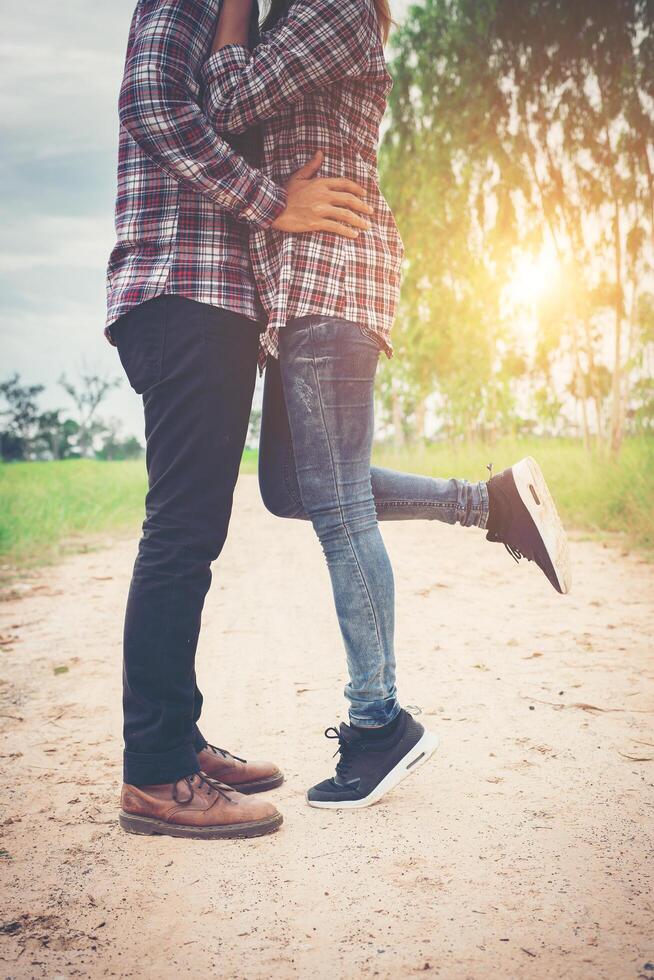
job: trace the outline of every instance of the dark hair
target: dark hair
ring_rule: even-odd
[[[264,31],[272,30],[277,23],[288,12],[293,0],[270,0],[267,11],[261,26]]]

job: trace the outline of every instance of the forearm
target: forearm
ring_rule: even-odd
[[[152,59],[136,59],[127,69],[120,94],[119,111],[121,123],[148,156],[165,172],[207,197],[220,207],[233,213],[235,217],[261,227],[270,225],[286,206],[285,192],[259,171],[252,168],[219,137],[189,93],[185,79],[169,66],[167,72]]]
[[[229,44],[236,44],[246,47],[248,43],[250,20],[252,16],[253,4],[252,0],[223,0],[219,16],[218,23],[211,50],[212,54]]]
[[[366,5],[359,0],[297,0],[283,26],[266,35],[265,41],[249,52],[245,44],[234,42],[234,33],[228,38],[219,21],[211,54],[202,69],[205,92],[204,106],[216,132],[240,132],[272,117],[287,106],[301,100],[305,94],[333,84],[346,75],[355,75],[364,70],[373,37],[373,27]],[[243,2],[250,6],[250,0],[225,0],[224,13]]]
[[[285,207],[286,193],[257,170],[253,169],[218,136],[198,104],[199,94],[198,76],[202,49],[206,50],[210,27],[204,5],[190,0],[149,0],[138,5],[130,33],[130,41],[119,103],[119,113],[121,124],[150,159],[169,176],[183,183],[240,219],[262,227],[268,226]]]

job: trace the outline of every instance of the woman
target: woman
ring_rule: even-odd
[[[382,51],[391,20],[387,0],[293,0],[273,3],[259,44],[251,51],[246,47],[253,0],[223,0],[211,55],[204,66],[205,110],[220,133],[241,133],[262,123],[262,170],[281,186],[317,148],[322,154],[321,176],[353,179],[366,189],[368,210],[356,230],[340,224],[334,212],[334,231],[294,235],[272,230],[254,232],[251,238],[252,263],[268,323],[261,341],[261,366],[267,362],[260,455],[260,481],[265,504],[279,516],[311,520],[326,555],[349,669],[350,724],[325,732],[339,741],[340,758],[334,776],[308,790],[308,803],[321,808],[354,808],[370,805],[431,756],[437,741],[399,705],[395,684],[393,575],[377,520],[431,519],[488,529],[488,539],[504,543],[514,556],[536,561],[560,593],[570,588],[566,539],[540,470],[534,460],[524,460],[485,483],[432,479],[371,467],[374,377],[380,350],[392,355],[390,332],[399,292],[403,248],[393,217],[379,189],[376,161],[379,128],[391,83]],[[353,204],[348,194],[342,194],[343,207]]]

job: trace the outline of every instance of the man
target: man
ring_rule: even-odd
[[[274,806],[253,795],[281,784],[283,777],[276,765],[250,762],[209,745],[197,726],[203,701],[196,684],[194,662],[204,599],[211,580],[210,564],[220,554],[228,529],[234,489],[246,436],[254,387],[260,330],[259,305],[248,257],[248,229],[272,227],[289,233],[330,229],[350,238],[364,225],[363,189],[351,181],[314,178],[321,164],[320,152],[283,188],[275,185],[216,133],[200,110],[201,69],[211,47],[220,0],[139,0],[132,22],[119,104],[120,130],[116,224],[118,240],[109,260],[107,336],[115,344],[132,387],[143,396],[149,485],[144,525],[127,604],[124,641],[124,776],[120,820],[124,829],[135,833],[207,838],[256,836],[276,830],[283,820]],[[242,152],[251,154],[256,138]]]

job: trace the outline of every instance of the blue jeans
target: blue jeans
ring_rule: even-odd
[[[393,572],[378,525],[378,520],[427,519],[485,528],[488,514],[487,484],[408,474],[370,466],[374,421],[374,382],[380,347],[351,322],[322,316],[310,316],[290,321],[280,333],[280,362],[270,359],[266,371],[260,448],[259,477],[263,500],[270,512],[282,517],[311,520],[327,560],[340,628],[345,646],[350,679],[345,689],[352,724],[362,727],[377,727],[391,722],[401,709],[397,698],[394,644],[394,587]]]

